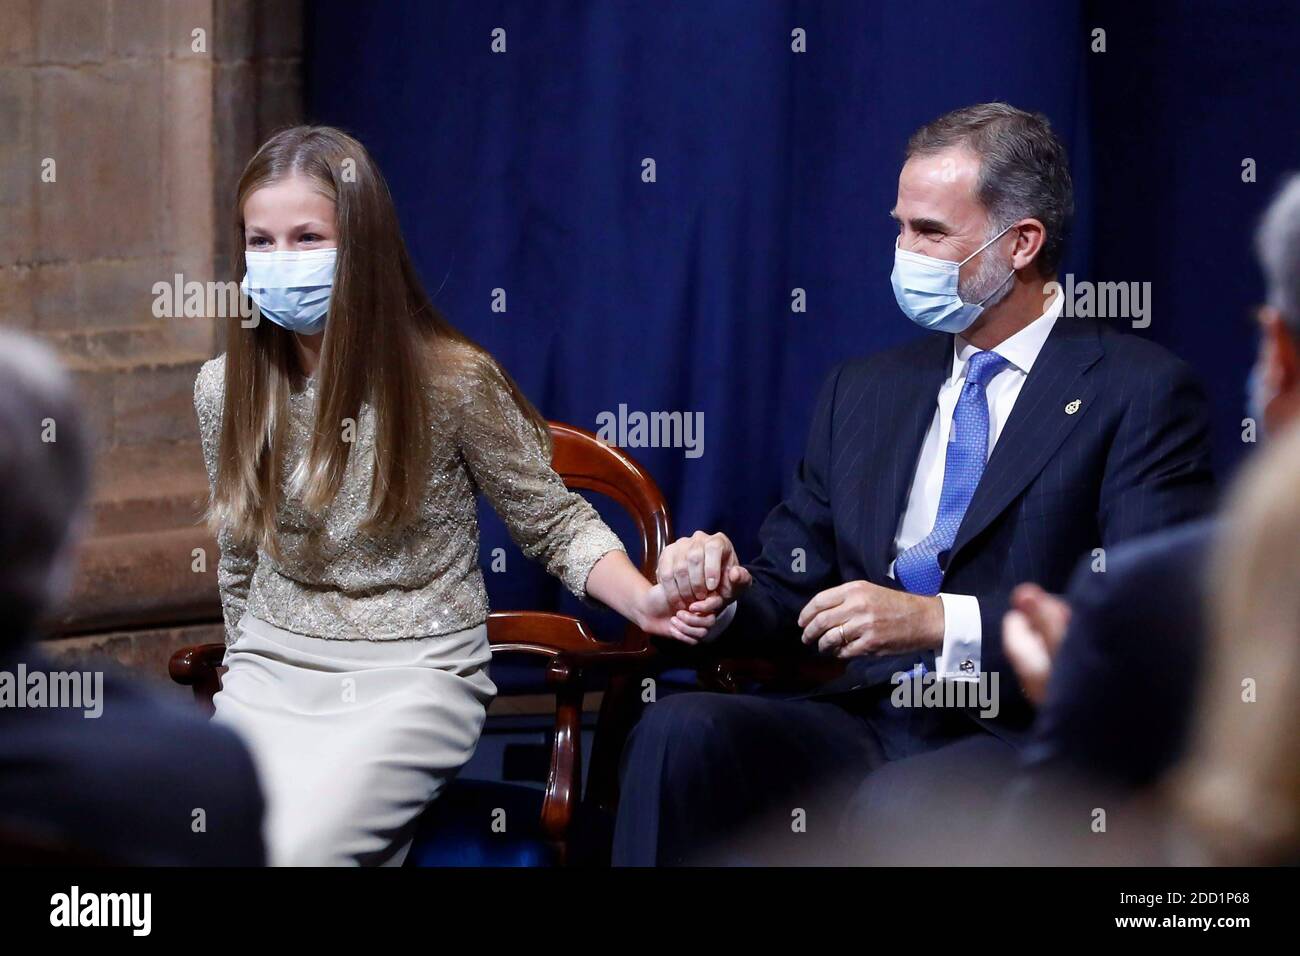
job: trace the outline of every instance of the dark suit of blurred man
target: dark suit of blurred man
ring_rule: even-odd
[[[1184,756],[1193,720],[1209,634],[1209,558],[1223,529],[1218,520],[1207,520],[1130,543],[1112,555],[1105,575],[1080,567],[1063,601],[1036,590],[1014,602],[1020,612],[1004,621],[1004,642],[1019,652],[1028,683],[1040,684],[1043,702],[1031,741],[1021,751],[1027,768],[1008,813],[1022,831],[1026,812],[1068,799],[1076,812],[1088,813],[1105,794],[1126,794],[1152,784]],[[1248,392],[1248,421],[1260,439],[1300,427],[1300,174],[1290,174],[1262,217],[1255,239],[1260,266],[1267,280],[1267,302],[1257,310],[1258,348]],[[1069,828],[1070,815],[1047,813],[1040,822],[1053,840]]]
[[[266,861],[261,831],[264,803],[252,760],[243,743],[229,730],[211,725],[193,707],[172,704],[113,670],[54,662],[37,647],[38,623],[66,599],[82,534],[87,526],[91,448],[71,380],[48,347],[20,333],[0,329],[0,860],[27,860],[33,854],[119,865],[261,865]],[[57,423],[56,440],[45,440],[47,423]]]

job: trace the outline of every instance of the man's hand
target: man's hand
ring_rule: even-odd
[[[806,645],[816,644],[820,652],[842,658],[870,655],[886,655],[942,647],[945,621],[941,599],[878,586],[865,581],[854,581],[820,592],[800,612],[798,623],[804,629],[802,640]]]
[[[1010,600],[1011,608],[1003,618],[1002,631],[1004,650],[1019,678],[1026,697],[1036,706],[1040,706],[1045,698],[1054,659],[1063,641],[1071,615],[1070,605],[1065,601],[1048,593],[1036,584],[1022,584],[1013,591]]]
[[[698,531],[694,535],[676,541],[662,552],[658,566],[658,580],[674,610],[686,610],[714,595],[722,598],[721,607],[734,601],[751,583],[749,572],[740,564],[732,544],[725,534],[710,534]]]

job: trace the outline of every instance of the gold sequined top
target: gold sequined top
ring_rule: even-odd
[[[290,422],[276,530],[282,554],[278,562],[262,550],[236,544],[224,528],[219,532],[218,580],[228,644],[236,638],[238,621],[245,612],[289,631],[323,638],[385,640],[430,636],[477,626],[487,619],[488,603],[480,567],[475,492],[483,491],[524,553],[540,562],[584,601],[587,573],[604,554],[625,548],[585,499],[565,487],[494,365],[466,374],[453,390],[440,389],[431,406],[435,437],[425,499],[417,521],[396,533],[379,536],[358,530],[366,514],[371,480],[374,427],[374,410],[365,402],[358,417],[356,439],[338,496],[322,516],[310,514],[287,488],[294,465],[305,456],[315,397],[315,378],[289,397]],[[194,397],[209,482],[215,486],[224,385],[225,355],[204,363],[196,379]]]

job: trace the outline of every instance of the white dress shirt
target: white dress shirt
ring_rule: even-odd
[[[954,337],[954,357],[951,375],[939,389],[935,414],[924,440],[908,498],[895,539],[895,557],[929,535],[936,520],[945,473],[946,455],[954,410],[964,384],[969,359],[979,351],[959,335]],[[1063,308],[1063,295],[1058,293],[1043,315],[992,349],[1009,363],[987,381],[985,391],[989,412],[989,433],[987,452],[991,455],[1027,377]],[[939,677],[967,680],[977,680],[981,671],[982,626],[978,599],[974,596],[940,592],[945,614],[943,646],[935,662]],[[888,574],[894,576],[892,561]]]
[[[895,538],[895,556],[925,538],[935,525],[942,490],[953,411],[965,382],[967,364],[978,350],[959,335],[954,337],[953,371],[937,393],[936,410],[921,449],[908,498]],[[1006,424],[1025,381],[1063,309],[1064,296],[1059,292],[1042,316],[992,349],[1009,363],[987,381],[985,391],[989,409],[989,456]],[[962,680],[977,680],[981,672],[982,627],[978,597],[940,592],[945,614],[943,646],[936,656],[936,671],[940,677]],[[734,618],[735,602],[725,608],[703,641],[710,641],[722,633]],[[894,576],[892,560],[888,574]]]

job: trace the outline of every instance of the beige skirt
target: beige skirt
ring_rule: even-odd
[[[407,855],[415,819],[473,754],[496,688],[488,676],[490,652],[485,625],[439,636],[387,641],[323,639],[290,632],[245,613],[237,637],[227,648],[221,691],[214,697],[215,719],[240,733],[252,752],[268,807],[263,830],[271,865],[399,865]]]

